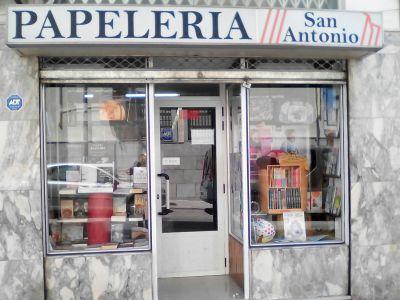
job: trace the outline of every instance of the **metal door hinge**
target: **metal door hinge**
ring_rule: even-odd
[[[225,195],[225,184],[223,184],[223,192]]]
[[[225,256],[224,261],[225,267],[227,267],[227,258]]]
[[[224,131],[224,121],[222,121],[222,131]]]

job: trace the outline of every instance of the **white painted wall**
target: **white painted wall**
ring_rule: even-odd
[[[400,19],[399,8],[400,0],[344,0],[344,9],[348,10],[363,11],[379,11],[383,12],[383,21],[385,30],[400,30]]]

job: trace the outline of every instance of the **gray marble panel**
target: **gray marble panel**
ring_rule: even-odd
[[[42,258],[42,237],[41,226],[42,222],[41,215],[41,195],[39,191],[2,191],[0,194],[0,261],[19,260],[35,259],[38,260]]]
[[[298,247],[256,250],[251,250],[251,269],[250,278],[251,282],[250,287],[252,299],[293,299],[332,296],[340,296],[348,294],[348,247],[344,245],[327,246],[296,248]]]
[[[400,204],[398,197],[400,190],[400,89],[399,81],[400,77],[400,32],[395,32],[385,33],[385,47],[377,53],[370,55],[358,60],[351,60],[349,64],[350,167],[351,181],[351,238],[352,242],[351,255],[351,289],[352,299],[399,299],[400,286],[398,282],[399,273],[400,251],[399,245],[400,235],[400,219]]]
[[[2,171],[2,176],[0,176],[0,190],[22,190],[29,189],[40,190],[40,150],[39,127],[38,121],[0,121],[0,168]]]
[[[39,300],[44,299],[43,263],[42,258],[35,260],[2,261],[0,261],[0,299],[5,300],[22,300],[20,299]]]
[[[352,244],[358,246],[368,246],[397,243],[400,241],[400,203],[398,199],[400,192],[400,182],[360,182],[353,185],[351,192],[351,230]]]
[[[400,179],[400,118],[351,118],[349,130],[350,134],[350,164],[351,182],[354,183],[361,181],[367,182],[374,181],[392,181]],[[355,98],[353,101],[362,101]]]
[[[353,59],[349,61],[349,109],[351,118],[370,117],[398,117],[398,111],[400,111],[400,101],[398,101],[398,96],[400,92],[400,85],[398,84],[400,79],[400,72],[397,71],[400,69],[400,34],[391,33],[384,35],[392,44],[385,43],[385,47],[375,54],[364,57],[361,59]]]
[[[47,257],[45,262],[47,295],[49,299],[122,299],[149,300],[152,298],[151,279],[151,253],[128,254],[105,254],[93,256]]]
[[[390,244],[392,245],[370,246],[352,246],[351,256],[352,258],[352,265],[351,278],[352,286],[351,291],[353,300],[379,300],[383,299],[388,300],[396,300],[400,299],[400,283],[399,279],[400,261],[400,244]]]
[[[2,66],[1,70],[0,91],[0,98],[1,102],[0,109],[0,120],[39,120],[39,80],[38,61],[37,57],[21,57],[18,52],[10,48],[5,45],[6,34],[6,30],[5,26],[0,26],[0,66]],[[7,97],[12,94],[17,94],[23,98],[23,107],[18,111],[11,111],[6,108],[5,101]]]

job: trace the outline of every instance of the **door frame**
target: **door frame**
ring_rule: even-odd
[[[155,88],[155,84],[148,84],[148,101],[149,105],[148,109],[149,129],[150,179],[153,192],[151,194],[151,210],[152,224],[151,228],[152,252],[152,287],[153,299],[158,299],[158,248],[157,241],[159,232],[157,226],[158,211],[157,210],[157,195],[156,188],[158,179],[156,175],[156,161],[159,155],[158,150],[156,152],[157,143],[156,139],[158,135],[156,132],[156,111]],[[160,103],[165,102],[165,107],[176,107],[183,104],[189,103],[188,107],[202,107],[207,106],[215,108],[216,120],[216,134],[220,132],[223,137],[219,140],[221,152],[227,154],[226,125],[226,89],[225,84],[219,83],[220,96],[211,96],[185,97],[185,102],[181,100],[181,97],[169,97],[165,100],[161,100]],[[217,194],[220,198],[222,203],[221,207],[223,211],[218,217],[218,224],[223,226],[224,246],[224,253],[226,261],[225,268],[225,274],[229,274],[229,266],[228,262],[229,252],[229,228],[228,224],[229,220],[228,201],[227,185],[228,181],[227,159],[226,155],[217,161],[217,173],[218,179]],[[223,183],[225,186],[225,193],[223,190]],[[206,276],[211,274],[203,274]]]

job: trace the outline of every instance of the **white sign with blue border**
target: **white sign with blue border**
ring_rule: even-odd
[[[12,111],[17,111],[21,109],[23,105],[23,100],[19,95],[15,95],[15,94],[9,96],[6,101],[7,108]]]

